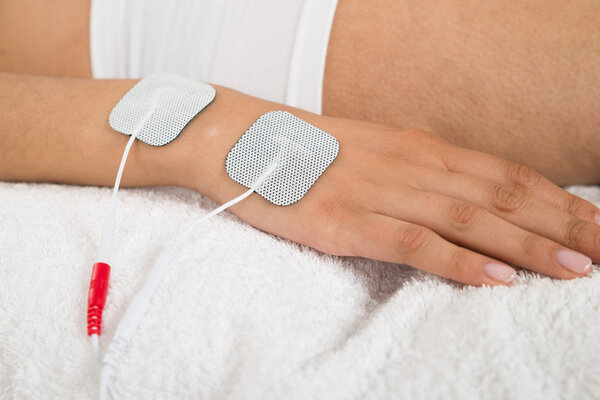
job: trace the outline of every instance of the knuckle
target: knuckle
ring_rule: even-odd
[[[405,254],[413,254],[421,251],[427,247],[431,241],[432,237],[428,229],[420,226],[412,225],[411,225],[398,228],[395,233],[395,242],[401,252]]]
[[[565,238],[566,244],[575,247],[580,247],[584,243],[586,236],[587,227],[587,223],[584,221],[576,218],[572,218],[567,222],[565,230]]]
[[[584,201],[573,195],[568,195],[564,203],[563,210],[564,211],[572,215],[580,215],[585,209],[585,205]]]
[[[537,185],[541,179],[541,175],[540,175],[530,167],[521,164],[513,163],[508,163],[506,167],[505,173],[506,181],[515,186],[522,189],[529,189]]]
[[[450,205],[448,212],[448,217],[451,225],[456,229],[463,230],[470,228],[482,218],[484,210],[472,204],[466,202],[456,201]]]
[[[506,185],[492,185],[490,195],[493,207],[498,210],[504,212],[511,212],[522,209],[525,205],[527,200],[527,194],[522,190]]]
[[[441,137],[432,133],[422,130],[414,129],[407,132],[411,136],[421,144],[430,147],[435,146],[439,146],[445,142]]]
[[[412,143],[418,147],[420,151],[407,156],[406,152],[403,153],[405,161],[411,159],[418,160],[417,165],[428,164],[436,168],[440,168],[449,172],[448,160],[449,156],[452,152],[451,149],[452,145],[446,140],[440,136],[426,131],[415,129],[404,131],[405,137],[401,138],[404,140],[408,138]],[[401,146],[401,148],[406,148],[406,146]]]

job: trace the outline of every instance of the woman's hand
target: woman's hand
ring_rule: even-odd
[[[420,131],[400,131],[367,123],[323,117],[263,102],[261,106],[232,108],[249,111],[250,117],[233,117],[230,129],[211,129],[209,124],[203,126],[202,143],[196,142],[190,146],[197,155],[190,165],[203,164],[195,182],[211,182],[207,185],[191,185],[221,203],[246,190],[230,179],[225,172],[225,157],[235,142],[260,114],[275,109],[286,109],[336,137],[341,145],[338,157],[298,203],[284,207],[273,205],[256,194],[233,208],[234,213],[258,228],[331,254],[364,257],[408,265],[470,285],[508,284],[514,279],[515,271],[505,263],[513,264],[557,278],[567,279],[585,275],[591,271],[591,260],[600,261],[600,210],[592,204],[566,192],[527,167],[502,160],[493,156],[456,147],[432,134]],[[208,163],[198,161],[208,150],[214,155]],[[195,135],[190,134],[185,140],[194,140]]]

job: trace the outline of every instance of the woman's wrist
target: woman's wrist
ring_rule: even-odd
[[[279,105],[275,106],[270,102],[248,96],[227,88],[215,86],[217,93],[215,100],[204,110],[193,119],[177,140],[172,143],[172,154],[168,155],[177,168],[175,180],[177,185],[186,187],[198,191],[203,194],[218,202],[224,201],[236,184],[227,175],[225,171],[225,161],[228,153],[237,141],[259,116],[275,108],[280,109],[286,108]]]
[[[135,141],[129,155],[123,179],[124,186],[156,186],[160,185],[179,186],[196,190],[208,195],[207,188],[212,188],[216,182],[221,181],[216,176],[220,171],[218,164],[226,155],[229,149],[246,128],[241,128],[243,114],[252,119],[252,107],[248,107],[241,112],[239,108],[242,100],[248,105],[255,105],[261,101],[228,89],[216,87],[217,95],[214,101],[194,118],[190,122],[175,140],[164,146],[154,147],[140,141]],[[111,166],[117,167],[127,141],[129,137],[113,130],[108,123],[108,116],[115,105],[138,81],[134,80],[107,80],[103,81],[91,81],[91,85],[97,85],[98,91],[95,102],[102,111],[93,117],[87,120],[85,132],[90,132],[89,139],[83,137],[83,141],[94,140],[84,146],[94,150],[103,149]],[[105,174],[104,182],[108,177],[111,181],[99,184],[111,184],[115,173]]]

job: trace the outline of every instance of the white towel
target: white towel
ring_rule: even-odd
[[[114,375],[114,386],[123,399],[346,399],[419,398],[503,399],[594,398],[600,391],[600,274],[572,281],[557,281],[522,271],[523,283],[513,288],[468,288],[407,267],[360,259],[332,257],[256,230],[230,214],[223,214],[196,230],[185,243],[154,298],[151,311],[143,321]],[[85,328],[86,295],[110,189],[106,188],[0,183],[0,399],[89,399],[97,397],[97,374]],[[118,214],[112,274],[101,345],[105,348],[118,320],[167,241],[174,237],[185,225],[216,206],[199,194],[175,188],[123,189]],[[600,205],[600,187],[572,187],[572,191]]]

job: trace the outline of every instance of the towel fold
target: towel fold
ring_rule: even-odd
[[[153,300],[151,312],[146,316],[114,375],[114,386],[123,399],[244,399],[519,398],[592,398],[600,393],[600,276],[596,270],[590,277],[571,281],[557,281],[522,270],[522,284],[511,288],[470,288],[406,267],[360,259],[329,256],[256,230],[230,214],[222,214],[195,231],[183,245]],[[98,378],[85,328],[86,294],[110,189],[42,184],[0,183],[0,399],[96,399]],[[161,250],[184,226],[216,206],[195,192],[175,188],[123,189],[119,207],[109,296],[105,310],[101,346],[105,348],[133,293],[137,291]],[[570,187],[571,191],[600,205],[600,187]]]

